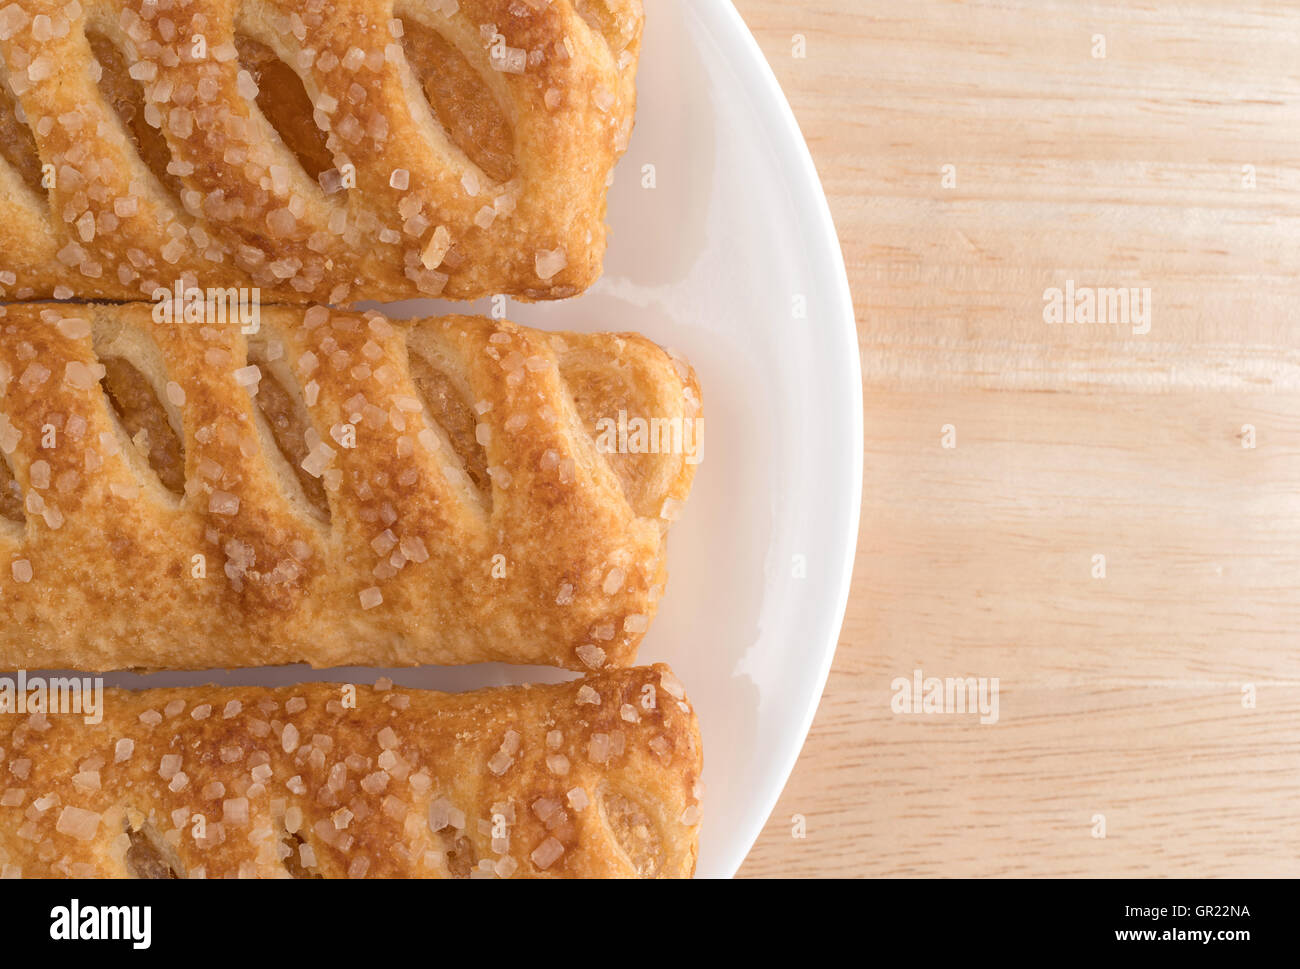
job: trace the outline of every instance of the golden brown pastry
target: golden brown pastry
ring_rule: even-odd
[[[578,294],[599,276],[605,243],[604,213],[607,184],[631,133],[642,19],[641,0],[13,0],[0,6],[0,298],[153,299],[158,288],[256,286],[267,301],[340,303],[437,295],[465,300],[499,292],[542,300]]]
[[[264,308],[255,335],[230,324],[155,323],[151,307],[46,305],[0,306],[0,478],[0,648],[0,668],[203,668],[284,664],[401,666],[499,661],[588,669],[630,665],[663,591],[666,531],[688,494],[699,452],[699,391],[690,367],[635,334],[550,334],[480,318],[454,317],[411,323],[391,322],[379,314]],[[600,430],[621,417],[659,422],[659,435],[622,440]]]
[[[71,712],[0,715],[0,877],[687,877],[694,872],[700,814],[701,744],[693,711],[667,666],[610,672],[560,685],[490,689],[460,695],[315,683],[277,689],[208,687],[104,692],[102,723]]]

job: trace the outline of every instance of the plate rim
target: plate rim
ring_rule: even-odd
[[[815,231],[818,246],[809,257],[814,264],[824,260],[830,285],[824,290],[834,338],[850,344],[846,354],[850,380],[848,491],[852,506],[848,509],[849,537],[836,565],[828,641],[822,643],[815,690],[810,691],[791,742],[777,759],[779,784],[768,796],[766,809],[735,836],[733,854],[720,877],[735,878],[771,817],[800,756],[820,704],[839,643],[848,604],[861,524],[864,456],[864,409],[861,365],[856,313],[840,240],[822,181],[799,123],[778,80],[760,45],[732,0],[713,0],[705,4],[692,4],[739,77],[746,82],[752,105],[759,110],[761,123],[777,135],[771,142],[778,158],[780,170],[798,176],[790,183],[809,200],[809,224]]]

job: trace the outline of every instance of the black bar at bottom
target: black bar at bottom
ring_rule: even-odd
[[[818,950],[837,938],[852,939],[862,953],[899,946],[927,951],[946,940],[967,939],[969,955],[995,944],[998,954],[1099,951],[1185,956],[1194,949],[1226,958],[1289,940],[1294,882],[1273,880],[1025,880],[700,881],[670,885],[558,882],[503,885],[384,881],[352,882],[58,882],[0,881],[0,922],[8,952],[42,949],[79,956],[114,950],[127,958],[248,952],[339,958],[350,952],[372,955],[390,945],[423,944],[450,934],[481,956],[515,954],[534,943],[540,954],[577,945],[588,953],[602,934],[623,942],[629,955],[674,938],[686,945],[701,932],[734,942],[816,937]]]

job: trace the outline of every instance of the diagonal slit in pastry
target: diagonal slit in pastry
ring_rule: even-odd
[[[681,470],[683,461],[692,462],[702,457],[702,425],[683,400],[667,398],[664,386],[640,368],[634,355],[621,368],[613,369],[604,364],[611,354],[619,355],[618,344],[624,337],[601,335],[590,338],[605,344],[598,349],[560,349],[559,368],[582,426],[595,443],[612,434],[601,429],[624,426],[633,434],[640,423],[644,440],[629,440],[630,447],[611,450],[600,444],[598,450],[615,474],[629,504],[639,516],[658,518]]]
[[[42,165],[35,141],[19,103],[12,95],[4,66],[0,62],[0,158],[11,167],[34,196],[42,200],[47,197],[42,182]]]
[[[255,100],[258,108],[289,150],[293,153],[306,173],[320,183],[322,174],[333,169],[334,163],[325,135],[315,123],[313,104],[300,77],[271,47],[245,34],[241,34],[235,39],[241,66],[251,79],[257,90]]]
[[[98,68],[97,84],[102,94],[117,115],[141,159],[167,191],[180,200],[184,191],[183,183],[171,172],[172,158],[166,139],[159,129],[149,122],[152,117],[161,125],[161,115],[155,117],[145,100],[143,89],[129,74],[130,65],[117,45],[103,34],[89,30],[87,37]]]
[[[119,423],[164,488],[179,497],[185,492],[185,459],[182,441],[167,410],[162,404],[148,378],[126,357],[110,353],[100,358],[105,371],[101,384]]]
[[[177,879],[186,877],[179,859],[165,847],[155,830],[147,822],[134,827],[128,822],[125,826],[128,845],[125,855],[125,862],[131,877],[138,879]]]
[[[662,839],[657,825],[637,801],[620,793],[603,791],[599,799],[600,818],[612,837],[616,845],[638,877],[653,878],[658,876],[660,863],[663,856]]]
[[[322,478],[309,473],[302,465],[319,437],[313,426],[297,383],[292,376],[281,342],[273,340],[250,339],[248,347],[248,362],[258,367],[260,375],[254,400],[274,444],[312,514],[325,524],[331,521],[331,512],[327,494]],[[292,497],[293,489],[283,466],[286,486]]]
[[[319,871],[307,864],[314,852],[314,847],[299,833],[282,831],[281,842],[281,863],[290,877],[297,879],[319,879],[323,877]],[[304,854],[304,846],[308,854]]]
[[[459,483],[486,509],[490,509],[492,500],[491,482],[487,472],[488,462],[486,449],[480,441],[479,419],[472,405],[473,397],[458,368],[450,362],[434,341],[413,339],[409,355],[410,374],[424,406],[424,410],[441,442],[457,457],[465,480]]]
[[[25,526],[26,520],[22,487],[14,475],[5,455],[0,452],[0,530],[15,530],[6,526],[12,525],[21,528]],[[8,420],[0,414],[0,437],[8,431]]]
[[[469,878],[472,871],[478,867],[479,857],[473,841],[455,829],[449,828],[438,832],[436,836],[441,843],[447,872],[451,878]]]
[[[509,117],[479,73],[456,47],[435,30],[412,17],[402,19],[403,29],[402,41],[407,60],[438,122],[454,145],[488,176],[498,182],[509,181],[515,175],[514,132]]]

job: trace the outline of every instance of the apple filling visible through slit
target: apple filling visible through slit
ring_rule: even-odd
[[[457,49],[435,31],[412,19],[403,22],[405,52],[436,118],[456,146],[490,177],[499,182],[507,181],[515,175],[514,135],[507,117],[477,72]]]
[[[165,187],[179,199],[184,186],[168,169],[172,160],[169,146],[164,136],[146,120],[146,104],[140,85],[131,78],[125,57],[115,44],[100,34],[90,33],[88,37],[92,51],[101,68],[98,86],[121,120],[141,159]]]
[[[106,371],[103,381],[104,390],[129,436],[144,455],[164,487],[178,495],[184,493],[185,469],[182,445],[170,423],[167,414],[144,375],[128,361],[119,357],[107,357],[101,361]]]
[[[0,72],[0,157],[13,167],[26,185],[38,196],[44,196],[41,164],[34,139],[30,130],[19,117],[17,104],[11,96],[7,84]]]
[[[445,431],[453,449],[460,458],[471,481],[485,497],[490,493],[490,484],[488,476],[486,451],[478,442],[476,417],[472,409],[459,393],[451,379],[425,358],[413,353],[410,360],[412,377],[433,421]]]

